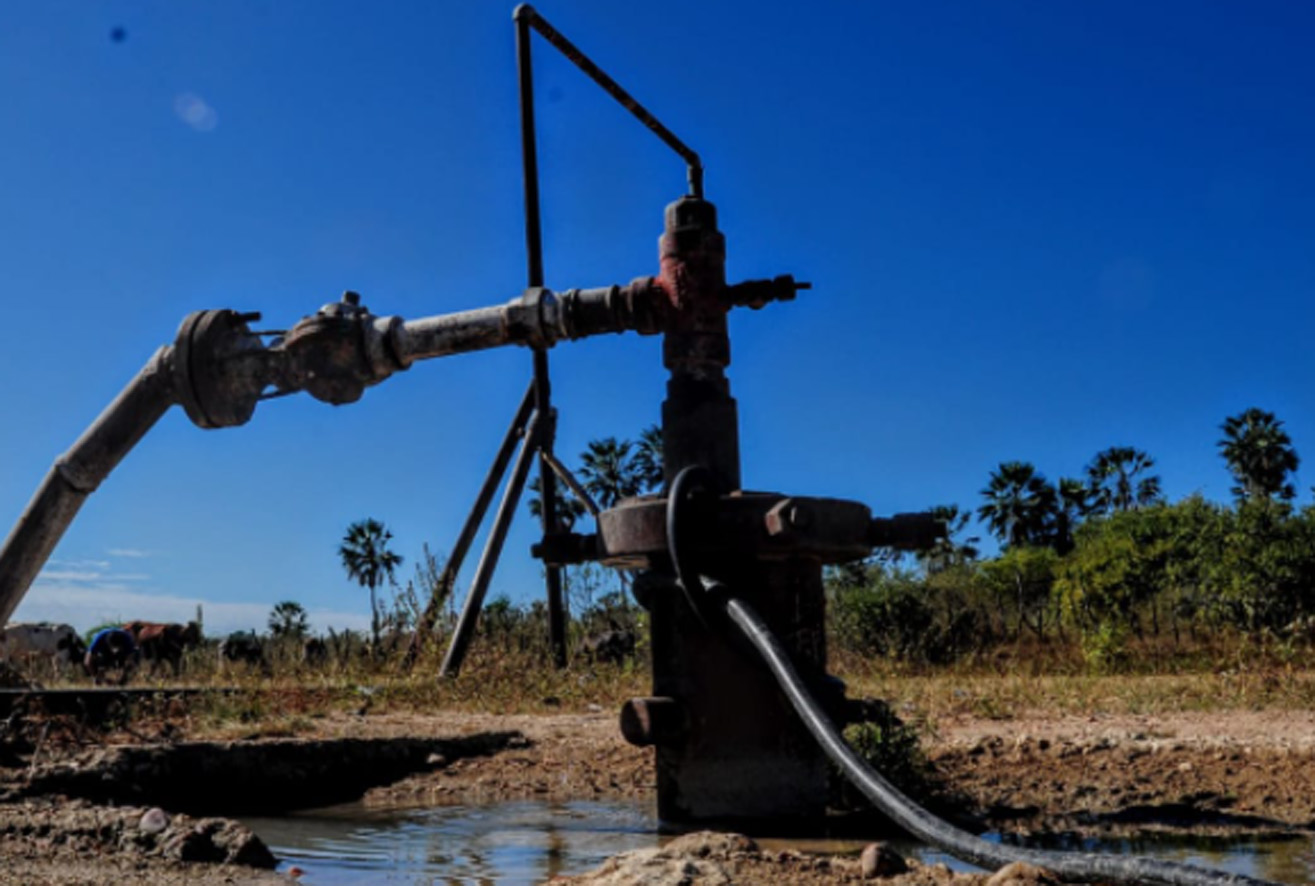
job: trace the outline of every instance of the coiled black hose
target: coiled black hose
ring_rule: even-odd
[[[668,496],[667,528],[669,552],[678,578],[699,611],[715,608],[725,613],[767,664],[790,703],[825,753],[880,811],[913,836],[964,861],[991,870],[1019,861],[1052,871],[1067,881],[1155,886],[1279,886],[1274,882],[1182,864],[1129,856],[1029,849],[993,843],[948,824],[914,803],[854,753],[805,686],[791,662],[787,652],[750,604],[726,593],[725,587],[716,582],[706,582],[683,554],[680,524],[692,491],[709,487],[707,470],[696,466],[684,469],[673,482]]]

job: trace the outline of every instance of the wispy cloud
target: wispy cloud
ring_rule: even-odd
[[[210,600],[164,593],[152,593],[139,587],[130,587],[125,583],[138,577],[109,574],[98,580],[68,580],[43,572],[14,614],[14,621],[48,621],[71,624],[80,631],[108,622],[138,619],[166,622],[184,622],[195,618],[198,605],[202,608],[205,632],[216,637],[239,630],[265,629],[274,602]],[[329,627],[363,629],[369,626],[369,618],[366,612],[308,608],[308,618],[313,630],[322,631]]]
[[[190,92],[185,92],[177,96],[174,101],[174,112],[180,120],[198,132],[210,132],[218,126],[218,113],[202,97]]]
[[[146,550],[133,548],[111,548],[106,550],[106,554],[112,557],[121,558],[144,558],[152,556],[151,552]]]
[[[89,559],[67,560],[53,558],[47,561],[47,569],[52,567],[60,569],[81,570],[107,570],[111,568],[111,562],[106,560],[93,560]]]
[[[108,580],[121,581],[140,581],[149,579],[150,575],[143,573],[109,573],[102,571],[53,570],[42,570],[36,582],[99,582]]]

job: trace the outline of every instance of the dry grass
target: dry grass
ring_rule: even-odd
[[[544,648],[510,648],[487,642],[475,642],[459,679],[438,679],[442,646],[433,645],[410,672],[402,669],[396,656],[375,659],[363,653],[314,668],[301,665],[292,654],[272,656],[269,671],[236,666],[221,672],[210,649],[191,657],[180,680],[169,674],[139,674],[133,685],[180,685],[229,689],[182,704],[138,705],[130,720],[180,736],[222,738],[292,736],[317,731],[317,721],[334,714],[435,713],[451,711],[512,714],[616,710],[627,698],[650,693],[648,666],[639,660],[622,666],[576,662],[562,671],[552,666]],[[837,651],[832,656],[832,670],[847,681],[850,695],[885,698],[907,719],[930,723],[961,715],[1002,719],[1048,714],[1154,714],[1240,710],[1294,710],[1315,708],[1315,655],[1238,638],[1217,638],[1191,647],[1148,643],[1129,651],[1134,673],[1095,676],[1086,670],[1079,651],[1063,643],[1005,646],[972,661],[935,669],[915,669],[889,660],[871,660]]]
[[[1123,674],[1093,674],[1087,669],[1078,650],[1065,643],[1033,644],[996,649],[991,655],[945,668],[913,670],[896,662],[866,660],[842,653],[833,655],[832,666],[849,684],[851,694],[876,696],[930,720],[959,715],[1004,719],[1041,714],[1120,714],[1151,715],[1181,712],[1310,709],[1315,703],[1315,657],[1309,649],[1295,650],[1281,644],[1218,635],[1192,645],[1146,640],[1130,647]]]

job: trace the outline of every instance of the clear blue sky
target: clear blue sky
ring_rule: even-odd
[[[731,280],[791,272],[816,286],[794,303],[732,316],[732,387],[739,400],[746,486],[861,499],[881,514],[952,502],[975,507],[989,471],[1004,459],[1032,460],[1047,476],[1076,475],[1099,448],[1133,444],[1156,457],[1167,494],[1228,499],[1229,480],[1215,447],[1224,417],[1255,405],[1278,413],[1300,452],[1315,457],[1311,296],[1315,285],[1315,7],[1291,3],[815,2],[811,4],[541,2],[537,8],[702,154],[727,240]],[[377,313],[416,317],[503,302],[525,285],[512,5],[492,2],[54,2],[6,4],[0,12],[0,260],[4,284],[0,523],[15,520],[46,470],[192,309],[262,310],[268,327],[286,326],[351,287]],[[301,396],[262,404],[247,427],[202,432],[173,410],[90,500],[17,616],[90,624],[104,617],[182,618],[204,600],[210,630],[262,625],[271,604],[290,597],[311,608],[317,627],[366,623],[366,594],[344,578],[334,550],[348,522],[373,515],[393,529],[407,577],[425,541],[441,554],[450,546],[530,373],[529,352],[510,349],[418,365],[340,409]],[[654,273],[663,206],[684,190],[682,164],[539,40],[535,43],[548,286],[608,285]],[[552,351],[562,453],[573,456],[594,436],[634,434],[657,419],[663,388],[659,340],[629,336],[577,342]],[[520,517],[492,591],[525,600],[539,593],[533,524]]]

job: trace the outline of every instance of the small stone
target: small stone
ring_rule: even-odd
[[[860,856],[860,869],[862,877],[866,879],[891,877],[908,871],[908,867],[904,858],[884,843],[873,843],[867,845],[863,850]]]
[[[1000,869],[986,881],[985,886],[1058,886],[1059,882],[1049,871],[1021,862],[1014,862]]]
[[[1192,772],[1194,768],[1193,763],[1185,761],[1179,764],[1177,768],[1179,772],[1186,773]]]
[[[140,818],[138,825],[139,830],[147,834],[156,834],[165,830],[169,824],[169,817],[161,808],[155,807],[146,811]]]
[[[439,753],[430,753],[426,760],[426,765],[435,768],[441,768],[447,766],[448,762],[447,758],[443,755]]]

